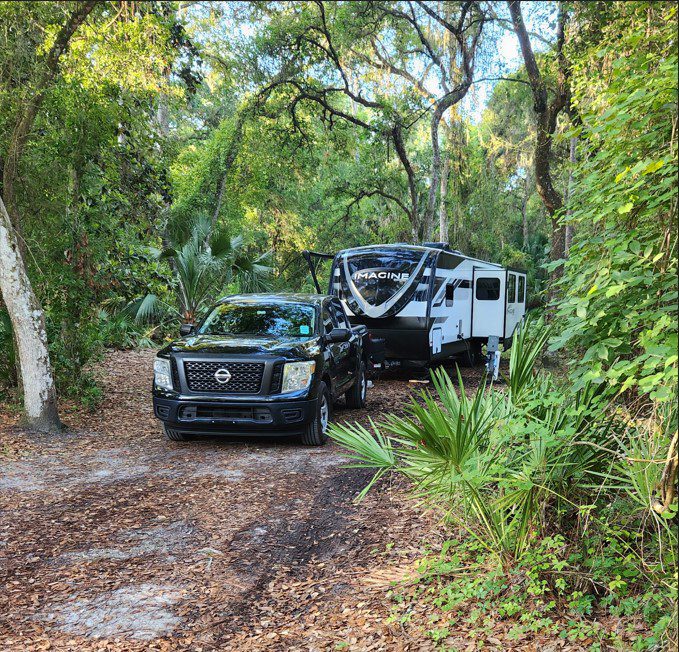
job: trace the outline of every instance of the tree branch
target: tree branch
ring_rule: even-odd
[[[348,220],[352,208],[363,199],[375,196],[380,196],[393,202],[401,208],[409,219],[411,218],[410,212],[406,205],[397,197],[381,189],[375,188],[367,191],[360,191],[356,197],[347,205],[343,214],[332,222],[327,230],[326,234],[332,231],[340,222]]]
[[[407,154],[403,138],[402,129],[401,125],[396,124],[391,131],[391,136],[398,156],[406,172],[411,202],[411,208],[408,212],[413,223],[417,214],[417,203],[418,205],[417,188],[415,174]]]
[[[536,61],[530,41],[521,12],[519,0],[509,0],[508,4],[515,32],[517,36],[528,76],[533,93],[534,103],[534,109],[536,113],[541,113],[547,110],[547,91]]]
[[[23,111],[19,113],[12,132],[3,166],[3,192],[5,204],[11,219],[12,225],[19,235],[21,234],[18,211],[16,203],[15,183],[18,175],[18,166],[38,112],[44,100],[46,91],[56,76],[60,59],[66,50],[71,39],[76,30],[82,25],[97,3],[93,0],[79,3],[79,4],[59,31],[52,46],[44,60],[44,69],[35,87],[35,91],[27,103]]]
[[[416,78],[408,71],[395,65],[388,57],[380,52],[376,42],[379,41],[375,38],[370,41],[378,61],[376,62],[361,53],[355,52],[356,55],[377,69],[387,70],[394,75],[399,76],[408,81],[423,95],[429,98],[433,98],[433,94],[425,88],[422,80]],[[425,68],[425,76],[427,70]]]

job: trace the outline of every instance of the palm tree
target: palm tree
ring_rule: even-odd
[[[184,323],[195,323],[202,309],[230,284],[236,282],[242,292],[255,292],[264,290],[268,287],[272,269],[265,263],[268,253],[254,259],[245,251],[242,236],[231,237],[223,227],[214,227],[209,217],[200,215],[186,228],[176,228],[164,250],[152,249],[154,256],[159,260],[168,260],[175,276],[177,289],[176,301],[171,304],[152,293],[131,303],[128,308],[137,321],[155,321],[177,318]]]

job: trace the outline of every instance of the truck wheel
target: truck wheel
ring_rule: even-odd
[[[314,416],[310,423],[306,425],[304,432],[302,433],[301,440],[304,445],[311,446],[322,446],[327,440],[327,429],[332,413],[332,404],[330,394],[328,389],[324,382],[320,382],[319,393]]]
[[[368,383],[365,363],[362,359],[359,365],[359,369],[355,384],[345,394],[347,407],[357,409],[365,407]]]
[[[166,436],[169,440],[174,441],[186,441],[187,439],[186,435],[180,431],[170,428],[167,425],[163,424],[163,429]]]

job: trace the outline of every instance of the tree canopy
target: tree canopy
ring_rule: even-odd
[[[197,219],[239,250],[189,311],[195,319],[208,301],[230,289],[251,288],[256,265],[272,270],[260,280],[275,289],[312,288],[300,252],[305,248],[324,251],[377,242],[443,240],[470,255],[528,269],[530,305],[547,305],[560,326],[551,346],[567,353],[571,372],[578,378],[616,384],[618,390],[663,399],[677,365],[671,351],[676,339],[676,108],[674,10],[672,3],[607,3],[337,2],[101,2],[0,3],[0,72],[2,199],[37,304],[45,311],[46,337],[60,394],[98,392],[82,369],[111,336],[110,319],[122,330],[113,340],[163,336],[164,324],[134,323],[130,307],[153,295],[160,305],[175,306],[183,284],[177,259],[157,253],[190,241]],[[18,381],[14,347],[5,346],[1,365],[7,390]],[[211,255],[208,236],[195,246],[195,256]],[[5,341],[12,340],[11,312],[2,321]],[[510,38],[514,58],[501,51]]]

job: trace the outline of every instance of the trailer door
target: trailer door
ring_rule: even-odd
[[[504,338],[511,338],[516,327],[523,317],[523,311],[521,303],[518,296],[519,274],[509,270],[507,274],[506,297],[506,310],[505,329]]]
[[[479,337],[486,338],[491,336],[504,337],[505,327],[505,305],[507,277],[507,270],[490,270],[480,269],[475,267],[473,271],[472,329],[472,337]]]

